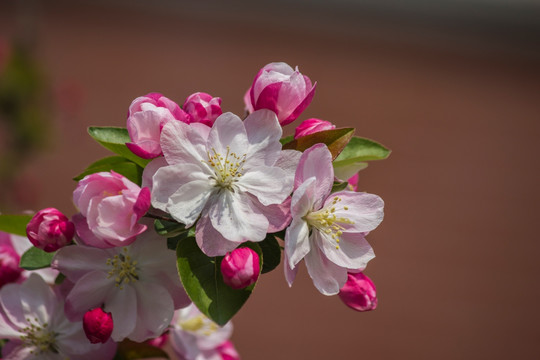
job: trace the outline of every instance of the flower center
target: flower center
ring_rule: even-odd
[[[35,348],[29,352],[34,355],[39,354],[50,351],[54,353],[58,353],[56,346],[56,334],[51,331],[47,329],[48,325],[47,323],[40,325],[38,320],[34,318],[32,323],[31,319],[27,318],[27,321],[29,325],[21,330],[26,335],[21,335],[20,339],[26,346]]]
[[[243,166],[246,160],[247,154],[239,155],[230,151],[230,147],[227,145],[227,151],[224,156],[216,151],[214,147],[211,152],[207,152],[208,156],[208,161],[206,163],[212,167],[215,175],[210,177],[215,181],[215,186],[230,190],[233,190],[233,185],[242,175]]]
[[[332,239],[336,242],[336,249],[339,249],[339,242],[344,229],[343,224],[354,224],[353,220],[343,217],[337,217],[335,213],[337,207],[339,207],[339,203],[342,199],[336,196],[330,205],[318,211],[308,213],[304,218],[309,225],[326,234],[330,235]],[[348,208],[346,205],[341,208],[347,212]]]
[[[198,315],[198,316],[179,322],[179,326],[185,331],[190,332],[195,334],[208,336],[218,330],[218,326],[213,322],[207,318],[203,315]]]
[[[122,253],[115,255],[111,258],[107,259],[107,265],[111,266],[111,270],[109,270],[107,278],[115,277],[116,286],[121,290],[123,289],[123,284],[125,284],[139,280],[137,270],[137,261],[133,260],[129,254],[128,248],[124,247]]]

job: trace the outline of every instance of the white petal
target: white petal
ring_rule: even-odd
[[[319,210],[313,208],[315,199],[314,198],[315,189],[316,185],[316,179],[313,177],[308,179],[304,182],[295,191],[292,197],[291,204],[291,215],[295,218],[300,218],[304,216],[309,212],[315,210]]]
[[[296,277],[299,268],[300,267],[296,266],[292,269],[289,265],[289,262],[286,250],[284,253],[284,259],[283,263],[284,267],[284,272],[285,278],[289,286],[290,287],[291,287]]]
[[[111,291],[105,302],[104,311],[111,312],[113,318],[114,326],[111,337],[114,341],[118,342],[129,336],[133,330],[134,330],[137,318],[137,300],[135,291],[133,287],[127,284],[122,290],[118,289],[115,291]]]
[[[222,234],[228,240],[237,242],[252,241],[261,241],[265,238],[269,223],[265,216],[256,207],[252,205],[249,196],[240,194],[237,192],[233,193],[227,190],[223,190],[215,196],[215,200],[209,207],[208,214],[214,228]]]
[[[66,304],[65,308],[66,314],[71,321],[80,321],[85,312],[93,308],[101,306],[104,301],[110,292],[116,292],[114,289],[114,278],[107,278],[108,274],[103,271],[92,271],[79,279],[66,298]]]
[[[77,246],[68,246],[61,249],[57,252],[52,261],[51,267],[59,270],[71,281],[76,282],[84,275],[94,270],[99,270],[106,271],[109,267],[106,262],[110,255],[107,251],[100,249],[79,245]]]
[[[248,192],[256,196],[263,205],[280,204],[289,196],[292,191],[293,183],[293,177],[291,176],[285,171],[277,167],[260,166],[249,170],[249,171],[239,178],[237,185],[242,191]]]
[[[231,241],[222,236],[223,235],[213,227],[208,215],[203,214],[197,223],[196,234],[197,243],[200,248],[206,255],[211,257],[216,256],[222,256],[238,247],[243,242],[237,242]]]
[[[244,120],[244,124],[249,142],[249,151],[246,163],[246,168],[253,162],[253,166],[262,165],[272,166],[280,156],[281,146],[280,140],[282,133],[282,129],[277,117],[273,111],[264,109],[255,111]]]
[[[311,250],[304,259],[310,276],[312,279],[316,288],[324,295],[333,295],[337,294],[347,281],[347,270],[336,265],[327,259],[317,246],[313,246]]]
[[[341,217],[351,220],[354,224],[343,224],[342,226],[350,232],[368,232],[375,229],[382,221],[384,216],[384,202],[379,196],[372,194],[347,191],[343,191],[332,194],[326,201],[325,206],[329,205],[336,196],[342,200],[337,204],[335,213],[338,218]],[[346,206],[349,210],[344,210]]]
[[[311,177],[315,177],[317,182],[314,195],[315,202],[315,207],[319,208],[323,200],[330,192],[333,186],[334,176],[332,162],[332,156],[325,144],[316,144],[305,151],[301,156],[295,176],[295,189],[299,187],[306,180]]]
[[[198,164],[202,160],[206,160],[207,158],[205,143],[206,145],[206,139],[194,128],[180,121],[170,121],[163,127],[160,140],[161,145],[166,161],[170,164],[187,164],[185,163]]]
[[[283,169],[284,170],[293,174],[296,172],[302,152],[294,150],[287,149],[280,152],[280,156],[274,165]]]
[[[158,157],[147,164],[143,171],[141,188],[148,187],[152,192],[153,186],[153,181],[152,179],[155,174],[157,170],[168,165],[164,157]]]
[[[203,180],[196,180],[188,183],[180,187],[175,193],[171,195],[168,201],[167,210],[173,218],[189,227],[191,227],[196,221],[211,195],[216,192],[216,188],[212,186],[207,179]]]
[[[39,275],[33,274],[21,286],[20,291],[21,303],[23,312],[27,318],[37,318],[42,324],[50,322],[50,319],[56,304],[57,299],[52,290]]]
[[[329,235],[314,231],[313,237],[319,247],[329,260],[339,266],[352,269],[364,269],[369,261],[375,257],[374,253],[370,245],[365,239],[363,234],[359,233],[342,233],[339,244]]]
[[[214,151],[225,158],[225,156],[228,150],[240,157],[248,153],[249,145],[245,128],[243,123],[239,117],[231,113],[224,113],[216,119],[212,128],[210,131],[206,147],[212,156],[214,155]]]
[[[287,253],[287,257],[289,261],[289,267],[292,269],[305,257],[310,250],[309,233],[309,228],[306,222],[300,218],[295,218],[287,229],[285,236],[285,252]]]

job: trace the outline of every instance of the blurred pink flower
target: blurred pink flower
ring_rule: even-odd
[[[26,231],[28,238],[34,246],[48,252],[53,252],[71,243],[75,232],[74,224],[62,213],[58,210],[54,208],[45,208],[36,213],[27,226]]]

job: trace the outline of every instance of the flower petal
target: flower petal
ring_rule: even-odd
[[[315,177],[317,182],[315,193],[313,194],[314,198],[315,208],[320,208],[322,201],[330,192],[332,188],[334,179],[334,173],[332,163],[332,156],[325,144],[316,144],[305,151],[301,156],[297,170],[296,170],[294,187],[296,189],[307,179],[311,177]]]
[[[197,243],[201,250],[208,256],[223,256],[228,252],[233,250],[243,242],[237,242],[231,241],[222,236],[213,226],[208,215],[203,214],[197,223],[196,236]]]
[[[51,266],[56,269],[57,269],[71,281],[76,282],[87,273],[94,270],[106,271],[109,267],[107,264],[107,260],[110,256],[108,252],[101,249],[78,245],[80,246],[68,246],[61,249],[54,256]]]
[[[257,207],[262,214],[267,218],[269,222],[268,233],[274,233],[282,230],[286,228],[290,223],[292,218],[290,209],[291,203],[291,197],[287,197],[285,201],[280,204],[274,204],[266,206],[262,205],[256,198],[252,196],[251,199],[253,205]]]
[[[135,327],[137,319],[137,300],[135,290],[131,285],[126,285],[121,290],[117,288],[110,292],[105,301],[104,311],[111,312],[114,323],[114,328],[111,337],[114,341],[118,342],[129,336],[131,334]]]
[[[191,227],[195,222],[211,196],[217,189],[211,185],[207,179],[205,180],[198,180],[192,181],[180,187],[175,193],[171,195],[168,201],[167,210],[174,219],[186,225],[186,227]]]
[[[287,229],[285,236],[285,252],[287,253],[287,257],[289,261],[289,267],[292,269],[303,259],[310,250],[309,233],[309,228],[306,222],[300,218],[295,218]]]
[[[329,260],[341,267],[353,269],[365,269],[369,261],[375,257],[372,247],[369,244],[365,239],[363,233],[350,233],[344,232],[341,236],[340,242],[338,243],[328,235],[315,231],[314,231],[312,235],[318,246]]]
[[[170,121],[163,127],[160,140],[162,150],[166,160],[170,165],[191,163],[192,164],[199,164],[201,160],[206,160],[207,157],[205,143],[206,145],[206,140],[195,128],[180,121]]]
[[[304,257],[308,272],[313,281],[316,288],[324,295],[336,295],[346,282],[347,278],[347,269],[340,267],[329,260],[326,257],[317,246],[313,246],[311,251]]]
[[[85,312],[93,308],[101,306],[104,301],[111,292],[115,292],[114,279],[107,278],[108,274],[103,271],[96,270],[88,273],[79,279],[66,298],[65,311],[68,318],[73,321],[80,321]]]
[[[242,157],[243,155],[248,153],[249,145],[247,137],[246,130],[242,121],[239,117],[229,112],[221,115],[217,118],[209,134],[206,146],[206,150],[210,151],[210,156],[214,156],[214,152],[224,157],[228,151],[231,153],[235,153],[238,157]]]
[[[351,220],[354,224],[343,224],[342,226],[349,232],[367,232],[373,230],[382,222],[384,215],[384,202],[379,196],[372,194],[347,191],[343,191],[332,194],[325,202],[325,206],[330,205],[334,198],[337,197],[341,199],[336,209],[335,213],[338,218],[341,217]],[[349,210],[344,210],[346,206]]]
[[[244,124],[246,131],[249,144],[249,149],[248,156],[246,160],[246,167],[253,163],[254,166],[263,165],[272,166],[279,157],[281,149],[281,144],[279,141],[282,135],[282,129],[274,112],[265,109],[255,111],[244,120]]]
[[[291,174],[277,167],[260,166],[249,170],[249,171],[239,178],[237,185],[242,191],[248,192],[256,196],[263,205],[280,204],[287,198],[292,191],[293,185],[293,178]]]

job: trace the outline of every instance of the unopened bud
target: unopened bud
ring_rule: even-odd
[[[259,257],[257,253],[251,249],[246,247],[238,248],[229,253],[226,254],[221,263],[221,270],[224,282],[233,289],[242,289],[256,282],[260,272]]]
[[[32,243],[35,246],[47,252],[53,252],[71,243],[75,229],[74,225],[65,215],[55,208],[45,208],[47,209],[40,210],[31,220],[27,226],[26,230],[28,238]]]
[[[377,305],[376,289],[374,284],[369,277],[368,277],[361,272],[357,273],[348,273],[348,278],[346,284],[341,289],[339,293],[340,299],[349,307],[357,311],[368,311],[376,309]]]
[[[113,321],[111,313],[106,313],[100,308],[96,308],[86,312],[83,318],[83,328],[86,335],[89,340],[92,344],[100,343],[104,343],[108,341],[112,333],[113,329]]]

